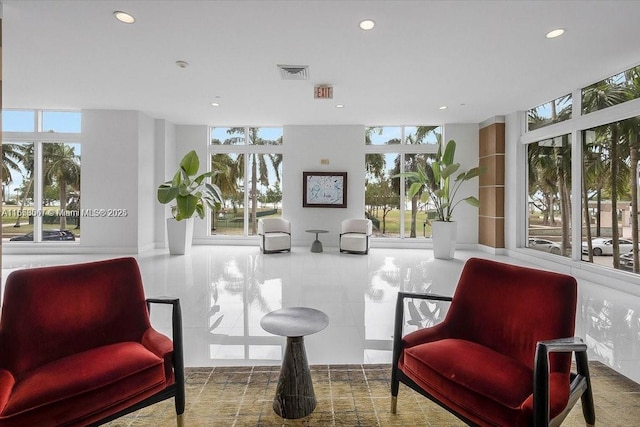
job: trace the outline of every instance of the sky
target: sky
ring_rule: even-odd
[[[81,129],[81,113],[73,111],[42,111],[42,131],[45,132],[53,131],[63,133],[80,133]],[[33,110],[2,110],[2,128],[3,132],[32,132],[36,131],[36,112]]]

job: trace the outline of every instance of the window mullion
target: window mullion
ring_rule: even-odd
[[[244,206],[245,206],[243,214],[244,218],[244,236],[248,236],[249,234],[250,210],[251,210],[250,201],[250,195],[251,187],[249,181],[249,176],[252,172],[250,169],[250,159],[252,152],[249,148],[250,141],[249,140],[249,127],[244,127],[244,142],[245,146],[243,148],[245,149],[244,162],[245,173],[244,174]]]
[[[582,132],[578,130],[573,130],[571,135],[573,144],[572,149],[571,169],[572,179],[571,199],[572,215],[571,221],[573,225],[571,230],[572,236],[572,247],[571,256],[573,260],[581,260],[581,254],[582,246],[578,243],[582,242],[582,213],[583,215],[582,185],[584,177],[582,176],[583,154]]]
[[[42,215],[37,214],[43,212],[42,193],[43,195],[43,162],[42,155],[44,146],[42,142],[34,142],[34,179],[33,188],[34,196],[33,201],[34,205],[33,226],[33,230],[34,242],[42,242]]]
[[[405,238],[405,214],[406,200],[405,198],[406,194],[405,187],[406,179],[401,177],[400,182],[400,206],[399,229],[399,238]],[[403,149],[400,154],[400,169],[401,173],[405,173],[405,153]],[[400,147],[405,148],[407,147],[406,141],[405,130],[405,126],[401,126],[401,142]]]
[[[405,238],[404,233],[405,201],[405,197],[406,193],[405,188],[406,178],[400,178],[399,194],[400,207],[399,228],[399,238]],[[403,173],[405,172],[405,153],[399,153],[400,160],[400,172]]]
[[[42,131],[42,121],[43,123],[42,116],[43,118],[42,110],[35,110],[34,119],[34,128],[36,132],[41,133]]]

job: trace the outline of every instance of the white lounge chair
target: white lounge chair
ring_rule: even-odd
[[[266,218],[258,220],[258,234],[260,238],[260,247],[263,253],[272,253],[291,250],[291,226],[288,220],[281,218]]]
[[[372,221],[368,219],[346,219],[341,224],[341,231],[339,241],[340,252],[367,254],[370,246],[370,238],[372,234]]]

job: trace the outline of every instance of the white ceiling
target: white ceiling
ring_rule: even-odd
[[[3,108],[79,109],[84,108],[141,110],[151,116],[180,124],[239,125],[335,124],[391,125],[475,122],[535,106],[640,63],[640,1],[177,1],[3,0]],[[309,81],[282,81],[276,64],[309,65]],[[317,100],[312,97],[314,84],[333,84],[334,100]],[[136,24],[128,25],[116,21],[111,13],[123,9],[136,17]],[[366,33],[358,28],[358,22],[366,17],[377,21],[375,29]],[[547,40],[544,33],[558,27],[567,28],[564,37]],[[178,59],[189,62],[185,70],[174,65]],[[222,105],[216,108],[209,104],[215,100]]]

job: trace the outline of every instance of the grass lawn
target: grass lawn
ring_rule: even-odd
[[[235,212],[228,212],[220,219],[215,219],[215,229],[211,233],[223,235],[242,235],[244,231],[243,209],[239,209]],[[387,214],[385,221],[386,228],[384,236],[391,237],[395,237],[399,236],[400,224],[400,210],[393,210]],[[431,236],[431,228],[428,222],[424,228],[424,221],[427,215],[423,210],[417,213],[416,237]],[[411,221],[411,211],[405,211],[405,235],[409,236]],[[380,230],[374,229],[374,235],[378,236],[382,236],[382,224],[381,211],[379,211],[380,216],[376,218],[379,220]],[[281,212],[277,214],[263,217],[281,216]],[[269,210],[267,209],[259,209],[257,212]]]

